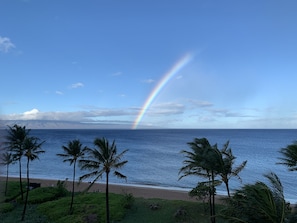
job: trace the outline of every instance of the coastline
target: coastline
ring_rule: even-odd
[[[188,191],[179,190],[171,188],[164,188],[145,185],[118,184],[114,184],[110,183],[109,186],[109,192],[117,194],[131,194],[135,197],[146,198],[144,199],[156,198],[168,200],[179,200],[195,202],[203,202],[188,195]],[[29,180],[32,183],[40,183],[42,187],[52,187],[57,185],[58,180],[33,178]],[[88,192],[105,192],[105,183],[94,183]],[[91,183],[85,182],[75,182],[75,191],[80,192],[84,191],[89,185]],[[217,204],[223,202],[221,198],[227,197],[223,195],[216,195]],[[72,181],[68,180],[66,183],[66,189],[70,191],[72,187]],[[9,177],[9,181],[17,181],[20,179],[16,177]],[[0,181],[5,181],[5,177],[0,176]]]

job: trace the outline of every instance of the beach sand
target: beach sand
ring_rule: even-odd
[[[169,200],[176,200],[193,201],[193,202],[197,201],[196,198],[190,197],[187,191],[178,190],[163,188],[159,188],[147,186],[123,184],[109,184],[109,192],[117,194],[131,194],[135,197],[150,198],[157,198]],[[30,179],[30,183],[40,183],[41,187],[56,186],[58,180],[46,179]],[[96,183],[90,188],[89,192],[105,192],[105,183]],[[79,183],[75,182],[75,192],[84,191],[90,184],[86,182]],[[66,188],[70,191],[72,190],[72,181],[67,180],[66,184]],[[216,195],[216,199],[219,204],[224,196],[220,195]],[[11,177],[8,179],[16,181],[20,178]],[[1,181],[5,181],[5,177],[0,177]]]

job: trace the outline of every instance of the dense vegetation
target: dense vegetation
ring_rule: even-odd
[[[39,222],[51,223],[53,222],[58,223],[99,222],[105,222],[106,218],[105,205],[104,206],[105,197],[104,193],[95,192],[81,193],[76,193],[73,205],[73,212],[71,215],[68,208],[71,201],[71,192],[66,191],[60,182],[56,187],[42,187],[34,189],[29,192],[28,207],[27,217],[24,222],[36,223]],[[159,199],[151,199],[135,198],[130,194],[111,194],[109,195],[110,201],[110,212],[111,222],[119,222],[128,223],[144,221],[150,223],[160,222],[164,223],[168,222],[199,222],[204,223],[209,222],[206,206],[200,202],[175,201],[171,201]],[[0,186],[1,190],[0,218],[2,223],[22,222],[20,217],[22,210],[22,204],[20,196],[16,196],[19,192],[19,184],[15,181],[9,181],[8,189],[8,195],[4,197],[4,182],[2,181]],[[227,222],[221,219],[218,219],[219,223]],[[224,206],[218,206],[217,212]]]

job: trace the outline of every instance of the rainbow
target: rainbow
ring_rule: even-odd
[[[148,108],[149,108],[153,101],[160,92],[164,87],[172,78],[175,74],[179,72],[183,67],[189,63],[192,58],[192,55],[190,54],[185,54],[181,59],[177,61],[174,65],[162,78],[157,84],[155,87],[150,93],[137,116],[133,124],[132,129],[136,129],[141,120],[146,112]]]

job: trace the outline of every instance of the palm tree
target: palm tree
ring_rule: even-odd
[[[211,222],[215,223],[215,186],[219,184],[215,180],[215,176],[220,173],[223,162],[222,156],[220,152],[217,148],[217,145],[211,146],[209,142],[206,138],[195,138],[193,142],[186,143],[191,147],[191,151],[182,150],[181,153],[183,153],[186,159],[183,162],[185,165],[180,169],[179,174],[184,174],[178,179],[180,179],[186,176],[193,175],[208,178],[208,182],[204,182],[203,185],[208,185],[209,189],[209,196],[210,214]]]
[[[281,149],[280,152],[283,156],[284,157],[279,158],[282,162],[277,163],[277,164],[281,164],[287,166],[289,171],[297,171],[297,141],[294,142],[286,147]]]
[[[19,178],[20,188],[21,198],[23,201],[23,193],[22,178],[21,159],[23,155],[23,146],[25,138],[29,135],[30,129],[28,131],[25,126],[21,127],[21,126],[15,124],[13,127],[9,126],[7,131],[8,135],[6,137],[7,141],[6,144],[8,144],[8,150],[12,152],[14,161],[18,161],[19,165]]]
[[[228,196],[229,197],[230,197],[229,180],[230,178],[235,176],[236,177],[241,181],[239,174],[244,168],[246,165],[247,161],[242,162],[240,165],[234,168],[233,169],[234,162],[236,158],[237,157],[233,156],[231,148],[228,148],[229,144],[229,141],[227,141],[224,145],[221,151],[220,151],[223,157],[223,164],[220,175],[221,177],[221,179],[225,184]]]
[[[92,176],[96,176],[94,180],[90,186],[100,177],[105,173],[106,179],[106,189],[105,193],[106,197],[106,222],[108,223],[110,222],[109,215],[109,192],[108,188],[109,182],[109,176],[110,172],[114,169],[114,174],[118,177],[126,179],[126,176],[115,170],[119,169],[125,165],[128,161],[122,161],[123,155],[129,150],[125,150],[119,154],[117,154],[117,148],[114,140],[111,145],[110,145],[107,139],[103,138],[96,138],[94,141],[94,145],[98,148],[92,149],[88,149],[90,155],[89,159],[81,160],[82,169],[90,169],[94,171],[84,175],[79,179],[84,179]]]
[[[221,216],[226,219],[231,223],[247,223],[251,222],[256,223],[282,223],[286,222],[286,216],[289,212],[289,208],[286,204],[283,193],[283,188],[281,183],[277,175],[273,173],[264,175],[270,182],[270,186],[262,182],[257,182],[254,184],[249,184],[242,187],[241,189],[237,190],[232,198],[226,198],[227,203],[225,207],[221,212]]]
[[[76,170],[76,164],[78,160],[84,156],[84,152],[86,151],[87,147],[82,147],[82,145],[80,141],[78,140],[68,141],[68,146],[62,146],[64,153],[60,154],[58,154],[56,155],[64,158],[63,162],[69,162],[71,166],[73,163],[73,174],[72,191],[72,195],[70,207],[70,213],[72,213],[73,207],[74,193],[74,189]]]
[[[11,153],[7,152],[6,152],[2,154],[1,157],[1,162],[2,160],[1,164],[4,165],[6,165],[6,175],[5,190],[5,195],[7,195],[8,180],[9,170],[9,165],[13,163],[13,158]]]
[[[29,171],[29,165],[30,161],[35,161],[33,160],[39,159],[39,154],[46,152],[43,150],[41,150],[41,147],[44,142],[44,141],[40,143],[39,141],[40,139],[36,137],[26,137],[24,141],[23,147],[24,155],[27,159],[27,187],[26,194],[25,203],[22,215],[22,221],[24,220],[27,204],[28,200],[28,196],[30,188]]]

